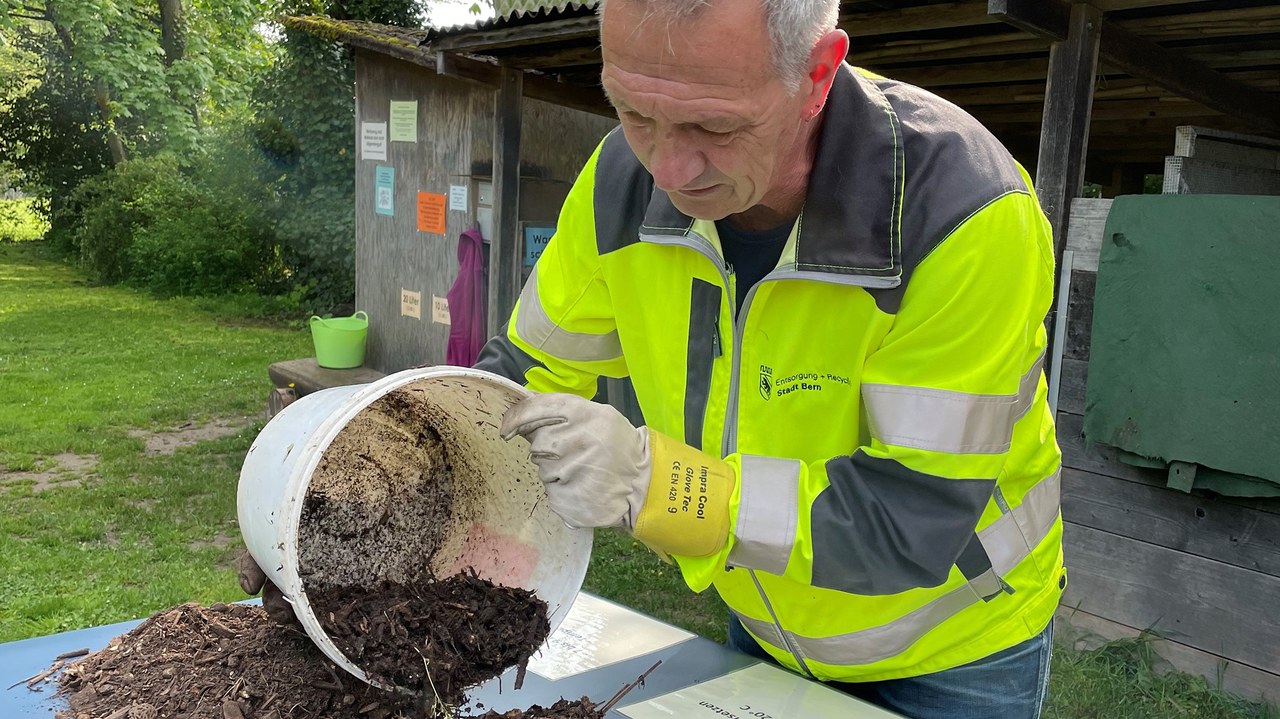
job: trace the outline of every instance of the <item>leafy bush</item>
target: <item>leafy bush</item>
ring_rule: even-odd
[[[121,283],[131,276],[130,249],[135,233],[153,221],[144,198],[165,195],[179,182],[179,168],[176,156],[163,155],[152,158],[132,161],[84,181],[76,188],[67,204],[55,213],[54,224],[72,228],[72,246],[92,280],[103,283]]]
[[[241,138],[211,137],[208,142],[214,149],[191,157],[185,166],[172,153],[130,161],[98,177],[87,180],[77,189],[67,211],[78,213],[74,242],[82,262],[94,281],[123,282],[160,295],[212,295],[249,292],[276,294],[287,291],[288,275],[269,214],[274,205],[273,190],[254,170],[254,157],[243,149]]]
[[[48,224],[39,213],[34,198],[17,198],[19,199],[0,200],[0,242],[20,242],[40,239],[46,232]]]

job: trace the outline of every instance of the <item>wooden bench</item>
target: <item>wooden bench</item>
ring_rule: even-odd
[[[268,420],[296,398],[327,388],[370,383],[382,378],[386,373],[367,367],[344,369],[321,368],[314,357],[277,362],[269,366],[268,373],[275,387],[269,395],[267,412]]]

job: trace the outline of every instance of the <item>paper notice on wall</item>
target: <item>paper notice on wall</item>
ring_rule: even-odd
[[[591,595],[580,593],[560,626],[538,653],[528,661],[528,669],[538,675],[553,681],[654,652],[693,638],[693,634]]]
[[[375,212],[380,215],[394,216],[394,168],[386,166],[376,166],[375,199]]]
[[[421,320],[421,293],[407,290],[402,288],[401,293],[401,315],[405,317],[409,317]]]
[[[362,160],[387,161],[387,124],[364,122],[361,126],[361,156]]]
[[[675,716],[684,719],[787,719],[793,717],[839,717],[843,719],[893,719],[899,716],[859,700],[829,687],[776,667],[761,663],[652,699],[618,709],[619,713],[632,719],[670,719]]]
[[[459,211],[464,212],[468,211],[468,187],[465,185],[451,185],[449,195],[449,207],[450,211]]]
[[[440,234],[446,234],[446,211],[447,197],[443,194],[418,192],[418,231]]]
[[[432,295],[432,322],[448,326],[451,324],[449,307],[447,298]]]
[[[417,101],[390,101],[390,140],[394,142],[417,142]]]

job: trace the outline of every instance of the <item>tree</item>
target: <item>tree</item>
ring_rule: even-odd
[[[256,0],[0,0],[0,26],[9,37],[27,32],[50,32],[58,43],[39,46],[46,66],[66,62],[90,84],[99,116],[96,125],[102,131],[115,165],[125,161],[130,151],[153,152],[163,148],[184,151],[197,144],[200,113],[245,103],[247,78],[267,61],[265,40],[256,31],[262,7]]]
[[[318,307],[333,307],[351,302],[354,296],[354,174],[350,150],[355,134],[353,57],[347,47],[286,27],[276,47],[277,58],[255,93],[256,132],[261,150],[273,163],[280,189],[280,206],[277,212],[276,232],[297,282],[307,289],[310,301]],[[283,0],[276,5],[277,16],[323,15],[342,20],[352,19],[404,26],[416,26],[423,12],[419,0]]]

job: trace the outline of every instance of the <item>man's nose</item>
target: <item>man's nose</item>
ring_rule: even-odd
[[[701,175],[705,167],[705,161],[699,149],[678,129],[672,129],[660,134],[654,142],[649,170],[657,187],[665,192],[677,191],[686,187]]]

